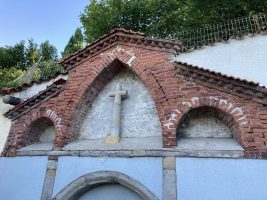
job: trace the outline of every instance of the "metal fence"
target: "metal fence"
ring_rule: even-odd
[[[177,39],[183,42],[184,46],[183,51],[189,51],[196,48],[199,48],[205,45],[210,45],[219,42],[227,41],[232,38],[242,38],[243,36],[257,33],[266,32],[267,30],[267,15],[262,13],[258,13],[260,14],[255,14],[248,17],[242,17],[231,20],[218,24],[210,25],[206,27],[195,29],[179,32],[174,36],[176,40]]]

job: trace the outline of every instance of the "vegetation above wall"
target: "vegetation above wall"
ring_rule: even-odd
[[[67,73],[65,69],[55,61],[43,61],[31,67],[26,71],[20,70],[22,69],[17,69],[14,67],[10,68],[6,68],[0,67],[0,88],[11,88],[16,87],[23,84],[24,83],[29,83],[33,81],[43,81],[48,80],[53,77],[60,74],[65,74]]]
[[[267,13],[267,1],[265,0],[242,1],[230,0],[171,0],[145,0],[141,1],[137,0],[92,0],[89,3],[81,14],[80,19],[84,33],[85,40],[88,44],[111,30],[113,26],[123,27],[137,31],[143,32],[150,36],[165,38],[173,37],[177,33],[189,29],[202,27],[206,25],[223,22],[227,20],[250,15],[257,13]]]

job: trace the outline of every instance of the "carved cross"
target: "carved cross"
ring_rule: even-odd
[[[113,97],[115,97],[114,100],[113,114],[112,117],[111,131],[109,135],[107,135],[105,142],[108,144],[114,144],[119,142],[120,134],[120,123],[121,105],[121,101],[122,99],[127,97],[128,93],[127,90],[122,90],[121,84],[119,82],[116,86],[116,90],[108,96]]]

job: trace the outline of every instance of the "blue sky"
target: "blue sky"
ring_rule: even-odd
[[[32,38],[39,44],[45,40],[49,40],[51,44],[56,46],[59,54],[63,50],[69,39],[77,27],[81,27],[79,19],[79,15],[83,10],[90,0],[0,0],[0,46],[13,45],[22,40],[26,40]]]

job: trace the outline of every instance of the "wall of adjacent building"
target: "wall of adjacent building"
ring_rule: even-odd
[[[8,136],[11,125],[11,120],[5,117],[4,118],[4,113],[5,113],[10,109],[14,107],[14,106],[7,104],[3,103],[2,99],[4,95],[0,95],[0,154],[1,154],[5,144],[7,136]],[[38,84],[34,84],[34,85],[19,92],[13,93],[9,95],[13,96],[23,99],[21,100],[25,100],[37,94],[41,91],[45,89],[48,85],[50,85],[55,81],[61,78],[65,79],[69,76],[65,75],[60,75],[55,78],[50,80],[49,81]]]
[[[224,74],[258,82],[262,85],[267,86],[267,35],[259,35],[259,34],[253,37],[246,36],[240,40],[232,39],[227,42],[229,43],[217,43],[212,46],[205,46],[201,49],[197,50],[187,53],[183,53],[177,56],[175,60],[184,62],[208,69],[223,73]]]

